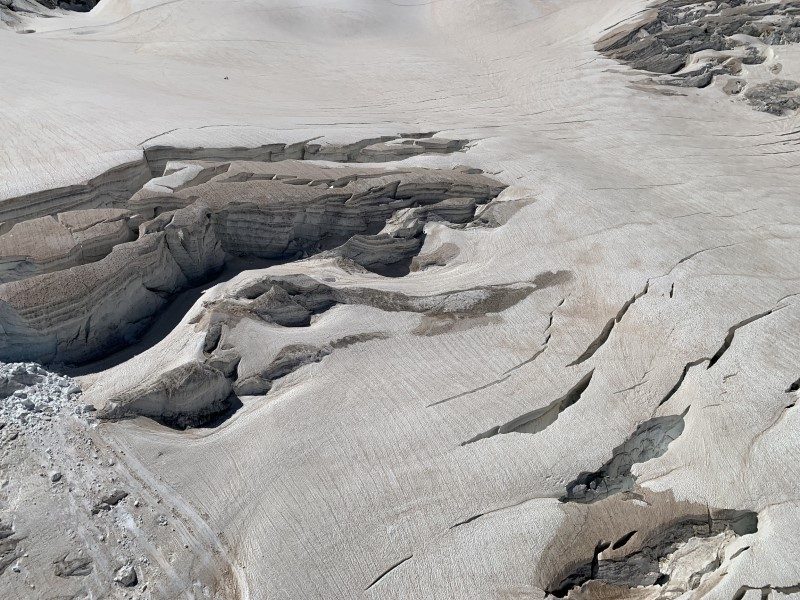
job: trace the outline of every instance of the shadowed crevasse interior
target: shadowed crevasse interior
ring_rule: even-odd
[[[333,287],[306,275],[277,276],[265,275],[220,299],[205,303],[195,319],[196,326],[205,331],[202,359],[195,359],[148,379],[145,383],[102,398],[103,408],[97,413],[101,419],[117,419],[135,416],[147,416],[167,426],[179,429],[217,425],[241,406],[239,396],[267,395],[277,381],[308,365],[320,362],[339,349],[388,338],[383,332],[357,334],[336,338],[324,344],[290,343],[281,348],[266,366],[255,372],[242,372],[239,367],[243,357],[237,345],[228,336],[241,320],[246,319],[278,328],[304,328],[310,326],[312,317],[322,314],[338,305],[356,305],[372,307],[389,312],[411,312],[431,318],[449,317],[454,320],[476,318],[503,311],[524,300],[532,293],[569,279],[569,273],[543,273],[532,281],[518,284],[472,288],[427,296],[416,296],[361,287],[341,289]]]
[[[505,186],[473,169],[384,168],[314,163],[287,157],[294,156],[358,161],[403,158],[428,152],[447,153],[462,150],[465,142],[414,137],[407,140],[380,138],[345,146],[324,147],[305,143],[290,151],[286,145],[259,150],[258,160],[195,160],[196,155],[249,156],[250,152],[195,149],[175,153],[187,159],[166,162],[149,156],[148,164],[164,162],[164,174],[148,181],[126,201],[113,200],[114,208],[84,208],[98,204],[99,194],[77,188],[69,202],[42,194],[39,211],[69,206],[79,209],[14,222],[0,238],[0,300],[0,319],[7,334],[0,343],[0,359],[71,363],[88,362],[134,342],[177,293],[211,279],[235,258],[289,261],[319,254],[388,276],[406,275],[423,244],[425,223],[440,221],[457,228],[471,225],[477,207],[494,199]],[[17,242],[33,231],[46,242],[29,248]],[[1,205],[9,211],[16,204],[13,200]]]
[[[601,540],[596,543],[591,559],[571,569],[568,574],[549,587],[546,591],[556,597],[584,598],[601,597],[605,594],[625,594],[644,586],[657,586],[671,598],[698,587],[704,575],[720,569],[724,556],[724,549],[740,536],[756,533],[758,529],[758,515],[751,511],[722,510],[713,512],[709,511],[706,516],[689,516],[674,521],[648,534],[643,541],[635,541],[640,532],[631,531],[614,542]],[[634,546],[631,550],[627,550],[628,545]]]

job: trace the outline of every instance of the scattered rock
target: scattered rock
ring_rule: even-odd
[[[110,511],[112,507],[117,505],[122,500],[128,496],[128,492],[120,489],[116,489],[108,495],[104,497],[97,503],[96,503],[92,509],[92,514],[97,514],[102,511]]]
[[[117,570],[114,579],[115,582],[124,587],[134,587],[138,582],[138,578],[135,570],[133,566],[128,563]]]
[[[742,90],[745,86],[745,81],[740,79],[731,79],[727,81],[723,87],[723,92],[728,95],[738,95]]]
[[[766,83],[751,86],[744,92],[744,96],[750,105],[761,111],[776,115],[781,115],[788,111],[800,109],[800,94],[798,90],[800,83],[790,80],[776,79]]]
[[[53,564],[55,565],[54,572],[57,577],[67,577],[84,576],[89,575],[92,571],[92,560],[80,553],[74,558],[69,558],[69,553],[64,555]]]
[[[36,363],[0,363],[0,417],[3,423],[19,425],[26,430],[48,421],[63,409],[74,410],[74,402],[81,390],[71,378],[48,372]]]

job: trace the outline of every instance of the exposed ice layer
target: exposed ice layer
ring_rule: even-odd
[[[163,176],[151,180],[121,208],[74,211],[18,223],[0,238],[0,261],[6,253],[9,283],[0,286],[0,317],[7,333],[0,341],[0,359],[76,362],[92,359],[135,340],[151,319],[178,292],[212,278],[231,256],[292,260],[323,252],[385,274],[408,272],[410,260],[421,250],[425,223],[437,220],[464,225],[470,221],[478,205],[487,203],[505,187],[484,175],[463,170],[434,170],[415,167],[389,170],[344,166],[330,166],[287,160],[276,163],[253,162],[173,164]],[[39,244],[25,251],[27,238],[23,231],[36,233]],[[129,230],[138,224],[138,236]]]
[[[702,88],[708,86],[716,76],[736,76],[742,72],[743,66],[762,63],[771,55],[770,46],[800,43],[800,3],[795,1],[765,2],[758,0],[736,0],[728,2],[708,1],[667,0],[659,3],[636,18],[602,37],[596,44],[597,50],[636,69],[662,74],[653,81],[666,85]],[[735,96],[744,90],[743,98],[756,109],[778,115],[795,111],[800,105],[799,82],[779,79],[763,83],[756,81],[748,85],[745,79],[733,79],[726,84],[724,91]],[[773,73],[781,72],[780,62],[770,66]]]
[[[555,586],[546,591],[556,597],[580,598],[585,594],[602,593],[603,588],[621,593],[648,586],[660,588],[657,592],[673,597],[696,589],[706,575],[718,569],[725,558],[725,548],[733,543],[737,536],[757,533],[758,519],[757,514],[747,511],[722,511],[713,517],[709,514],[707,519],[695,518],[681,519],[654,533],[630,552],[625,553],[625,546],[638,532],[633,531],[613,544],[599,541],[591,561],[577,567]],[[603,552],[619,550],[613,557],[606,556]]]
[[[650,419],[639,425],[634,433],[621,445],[614,448],[611,459],[595,472],[584,472],[566,486],[566,495],[561,498],[562,501],[583,502],[595,502],[612,494],[632,490],[635,484],[635,476],[631,473],[632,466],[662,456],[668,449],[670,443],[680,436],[684,429],[686,410],[683,414],[658,417]]]

